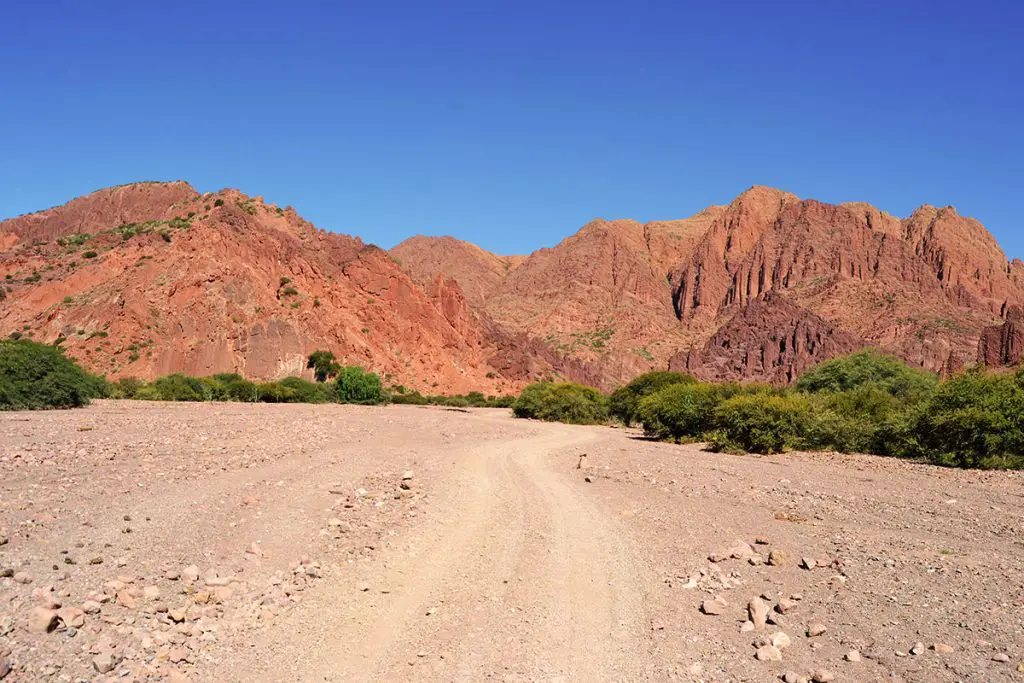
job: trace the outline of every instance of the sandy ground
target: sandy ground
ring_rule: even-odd
[[[710,454],[695,447],[650,443],[629,430],[516,421],[505,411],[388,407],[154,404],[108,401],[77,411],[0,414],[0,678],[9,681],[718,681],[1024,681],[1024,475],[955,471],[873,457],[805,454],[763,457]]]

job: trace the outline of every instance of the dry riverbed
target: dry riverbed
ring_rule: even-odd
[[[826,454],[732,456],[644,441],[630,430],[523,422],[495,410],[454,411],[439,408],[101,402],[80,411],[0,414],[0,680],[10,681],[662,681],[1024,681],[1024,476],[1018,473],[955,471],[873,457]]]

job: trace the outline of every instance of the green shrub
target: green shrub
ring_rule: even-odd
[[[212,395],[210,387],[199,378],[188,376],[178,373],[155,379],[152,385],[162,401],[176,401],[197,402],[211,400]]]
[[[402,390],[404,391],[391,393],[390,397],[390,401],[396,404],[419,405],[428,405],[428,398],[423,396],[417,391]]]
[[[896,451],[901,431],[905,428],[906,412],[906,402],[873,385],[865,385],[855,389],[834,393],[820,393],[808,397],[814,412],[809,421],[805,438],[805,447],[811,449],[891,455]]]
[[[138,391],[143,387],[145,383],[137,378],[131,377],[124,377],[119,379],[111,385],[110,392],[111,398],[128,399],[134,399]]]
[[[91,398],[104,397],[108,392],[106,381],[87,372],[70,359],[58,348],[27,340],[1,340],[0,345],[0,410],[26,410],[79,407],[87,404]]]
[[[324,382],[331,378],[335,377],[341,369],[340,365],[336,360],[335,356],[331,351],[317,350],[310,354],[307,359],[307,369],[314,369],[314,374],[317,382]],[[283,281],[288,278],[282,278]]]
[[[541,382],[526,386],[513,404],[513,412],[518,417],[530,418],[574,424],[601,424],[609,419],[607,398],[592,388],[573,383],[557,383]]]
[[[899,359],[871,351],[860,351],[847,356],[833,359],[818,365],[803,374],[796,383],[796,390],[806,392],[844,392],[866,386],[872,386],[909,402],[915,402],[927,398],[935,389],[938,383],[938,376],[919,369],[912,368]]]
[[[609,410],[612,416],[622,421],[627,427],[638,421],[637,412],[639,404],[642,399],[671,385],[690,384],[695,382],[694,378],[686,374],[666,371],[657,371],[643,374],[637,377],[628,384],[617,389],[610,395]]]
[[[983,468],[1024,468],[1024,371],[1011,375],[974,370],[963,373],[943,383],[929,400],[919,406],[909,421],[901,454],[913,457],[922,457],[935,464],[960,467]]]
[[[740,394],[722,402],[715,410],[713,418],[715,429],[708,437],[712,450],[733,452],[740,451],[758,453],[780,453],[802,446],[801,438],[807,428],[810,415],[809,405],[806,397],[799,395],[780,395],[776,393],[759,392]]]
[[[156,401],[164,400],[155,386],[147,384],[139,387],[132,398],[135,400]]]
[[[288,377],[280,380],[279,384],[284,387],[293,391],[297,399],[297,402],[310,403],[325,403],[330,401],[333,397],[330,390],[322,385],[309,381],[299,377]]]
[[[205,379],[216,381],[220,385],[216,392],[217,396],[216,400],[247,402],[254,402],[258,400],[258,393],[256,384],[235,373],[221,373]]]
[[[90,251],[87,251],[82,254],[83,258],[88,259],[92,259],[97,257],[98,256],[98,252],[92,250],[88,250]]]
[[[678,442],[685,437],[698,438],[712,427],[711,420],[716,407],[726,398],[726,391],[715,385],[691,383],[683,384],[676,383],[665,387],[641,400],[633,412],[633,418],[642,424],[646,434],[662,439],[671,439]]]
[[[380,379],[377,374],[365,371],[361,366],[348,366],[341,369],[338,374],[335,383],[337,398],[340,402],[367,405],[373,405],[385,402],[386,396],[383,392]]]

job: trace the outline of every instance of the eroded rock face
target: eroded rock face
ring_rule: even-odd
[[[16,332],[49,343],[63,336],[63,348],[90,369],[111,376],[153,377],[177,371],[198,375],[235,371],[256,380],[308,373],[304,358],[315,349],[331,349],[343,362],[359,364],[424,392],[514,391],[519,387],[486,362],[494,351],[453,281],[429,294],[415,284],[384,251],[350,237],[320,231],[293,212],[231,190],[202,196],[184,184],[146,184],[98,192],[42,214],[0,223],[0,234],[17,235],[17,243],[0,254],[0,277],[10,275],[4,306],[0,310],[0,334]]]
[[[0,245],[4,245],[3,234],[8,233],[9,247],[15,242],[10,235],[23,242],[46,241],[73,234],[93,232],[98,226],[113,227],[123,224],[141,222],[163,215],[175,205],[190,202],[199,195],[189,183],[179,181],[163,183],[137,183],[103,189],[75,199],[63,205],[46,210],[20,216],[0,223]]]
[[[1024,355],[1024,309],[1015,305],[1008,309],[1004,324],[986,327],[983,331],[978,343],[978,362],[989,367],[1007,367],[1019,365]]]
[[[670,360],[669,369],[692,374],[700,379],[711,381],[738,380],[755,380],[776,383],[789,383],[811,366],[837,356],[849,353],[865,346],[863,341],[805,309],[800,308],[775,291],[747,303],[700,348],[679,353]]]
[[[63,346],[92,370],[112,376],[232,372],[263,379],[303,373],[306,354],[320,348],[387,375],[390,380],[428,392],[515,391],[525,382],[548,377],[574,379],[606,388],[670,364],[713,377],[787,381],[808,365],[847,349],[873,345],[933,371],[949,373],[975,360],[1001,366],[1019,362],[1022,324],[1008,312],[1024,303],[1024,263],[1008,260],[981,224],[948,208],[923,207],[903,221],[864,203],[832,205],[754,186],[727,206],[713,206],[687,219],[651,222],[595,220],[554,247],[523,257],[502,257],[453,238],[412,237],[388,253],[355,238],[320,231],[293,212],[231,190],[201,195],[186,183],[140,183],[95,192],[55,208],[0,223],[0,276],[5,278],[0,334],[20,333],[49,343],[63,336]]]

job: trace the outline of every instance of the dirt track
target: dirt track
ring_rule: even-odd
[[[0,645],[13,669],[3,681],[37,680],[309,681],[408,680],[508,681],[775,680],[786,670],[804,676],[825,668],[841,681],[1024,681],[1024,559],[1024,479],[1016,473],[958,472],[870,457],[798,454],[764,458],[720,455],[639,440],[630,431],[512,421],[503,410],[462,412],[406,407],[187,405],[105,402],[82,411],[0,415],[0,537],[0,568],[28,575],[30,584],[0,577]],[[762,595],[769,608],[781,598],[799,597],[763,628],[741,632],[750,599]],[[782,632],[792,641],[779,662],[755,660],[755,640]],[[51,633],[28,632],[33,607],[49,601],[64,607]],[[728,603],[720,616],[703,615],[699,605],[719,595]],[[69,628],[87,599],[101,607]],[[710,562],[738,547],[738,540],[750,545],[739,558]],[[773,550],[787,559],[777,567],[757,562]],[[805,556],[821,566],[808,570],[797,565]],[[818,622],[827,629],[816,637],[805,633]]]

